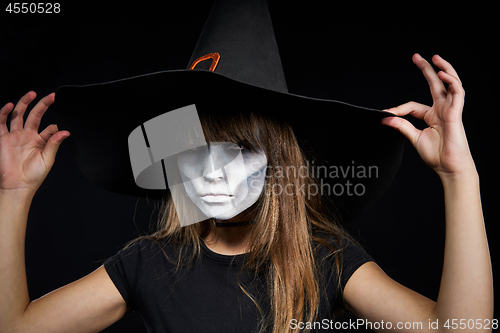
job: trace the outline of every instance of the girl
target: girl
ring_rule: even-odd
[[[296,329],[320,329],[315,323],[331,317],[337,295],[352,313],[371,322],[391,324],[388,330],[399,328],[396,323],[421,322],[421,326],[406,328],[406,331],[447,331],[443,324],[448,320],[460,323],[472,319],[476,325],[470,331],[489,331],[492,327],[493,298],[491,268],[479,194],[479,180],[470,154],[461,120],[464,92],[458,75],[450,64],[436,55],[431,61],[442,70],[437,74],[428,62],[417,54],[412,58],[429,83],[434,103],[431,107],[412,102],[387,110],[399,116],[410,114],[426,122],[427,128],[419,131],[405,119],[396,117],[384,118],[381,122],[398,130],[408,138],[423,159],[440,177],[445,192],[446,226],[445,257],[438,299],[433,301],[399,284],[390,278],[330,220],[319,197],[306,198],[273,193],[271,184],[289,185],[315,181],[309,178],[294,179],[267,177],[261,194],[253,205],[229,219],[208,221],[180,228],[175,211],[167,200],[160,231],[123,250],[89,275],[30,303],[24,266],[24,239],[29,208],[34,195],[53,165],[59,145],[70,133],[51,125],[38,135],[38,128],[43,114],[54,101],[54,94],[47,95],[34,107],[23,126],[23,115],[36,93],[28,92],[15,107],[11,102],[0,109],[0,253],[0,332],[93,332],[101,330],[118,320],[132,309],[141,309],[147,326],[152,332],[187,326],[186,318],[196,317],[203,331],[253,331],[257,329],[286,332]],[[234,149],[250,149],[249,154],[265,153],[268,166],[302,165],[304,161],[289,127],[264,120],[241,119],[247,126],[240,133],[230,130],[218,131],[202,119],[203,129],[208,141],[232,143]],[[265,130],[283,135],[282,155],[271,158]],[[13,112],[9,130],[6,125],[7,115]],[[429,322],[438,322],[437,327],[430,327]],[[252,129],[264,130],[257,136]],[[157,307],[162,301],[170,307]],[[222,310],[233,308],[231,314]],[[217,302],[207,303],[217,296]]]

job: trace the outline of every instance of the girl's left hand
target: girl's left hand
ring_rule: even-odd
[[[440,56],[436,55],[432,58],[433,63],[442,70],[436,73],[430,64],[418,54],[415,54],[412,59],[422,72],[429,84],[433,102],[432,107],[414,102],[410,102],[397,107],[385,110],[393,113],[398,116],[403,116],[409,114],[425,121],[428,127],[422,130],[415,128],[408,120],[398,117],[386,117],[382,119],[381,123],[399,130],[414,146],[425,163],[431,167],[443,180],[470,171],[476,171],[469,149],[462,121],[462,114],[465,93],[460,80],[454,68]],[[443,82],[449,85],[447,90]]]

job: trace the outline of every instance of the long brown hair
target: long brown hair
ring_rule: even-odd
[[[240,287],[246,295],[252,299],[261,314],[261,331],[271,326],[273,333],[291,332],[290,323],[292,319],[307,322],[313,322],[318,314],[322,292],[319,281],[320,277],[316,252],[320,246],[327,246],[337,265],[337,280],[340,284],[342,256],[341,240],[349,237],[336,220],[330,204],[322,195],[311,195],[300,189],[307,189],[318,180],[308,177],[302,177],[297,171],[310,166],[291,128],[286,123],[275,121],[261,115],[250,113],[230,116],[202,116],[200,119],[207,142],[234,142],[242,145],[251,150],[260,150],[265,152],[268,160],[268,166],[265,185],[259,200],[250,208],[255,220],[250,229],[249,241],[250,247],[245,257],[245,263],[240,272],[245,269],[256,272],[263,272],[266,277],[270,309],[263,309],[255,297],[240,283]],[[203,238],[215,227],[213,221],[209,220],[187,226],[181,228],[172,200],[167,197],[161,206],[157,232],[137,239],[148,238],[158,242],[166,240],[176,245],[178,257],[174,259],[178,267],[194,262],[200,257]],[[333,246],[326,238],[336,237],[337,248]],[[185,260],[185,254],[189,254],[189,260]]]

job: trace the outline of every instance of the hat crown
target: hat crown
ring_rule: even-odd
[[[214,4],[198,40],[190,60],[188,67],[197,59],[210,53],[216,53],[220,54],[220,60],[215,70],[218,73],[238,81],[285,93],[288,92],[285,77],[268,7],[266,0],[217,0]],[[211,64],[211,59],[197,64],[195,69],[208,69]]]

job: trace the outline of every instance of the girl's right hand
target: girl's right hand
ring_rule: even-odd
[[[59,131],[55,123],[49,126],[39,134],[38,129],[42,116],[55,99],[55,93],[50,94],[39,101],[31,111],[23,128],[23,116],[28,106],[36,97],[36,93],[32,91],[22,97],[15,107],[12,103],[6,104],[0,111],[0,193],[19,190],[33,195],[46,177],[54,162],[57,151],[62,141],[71,134],[67,131]],[[6,124],[7,115],[13,110],[9,131]]]

